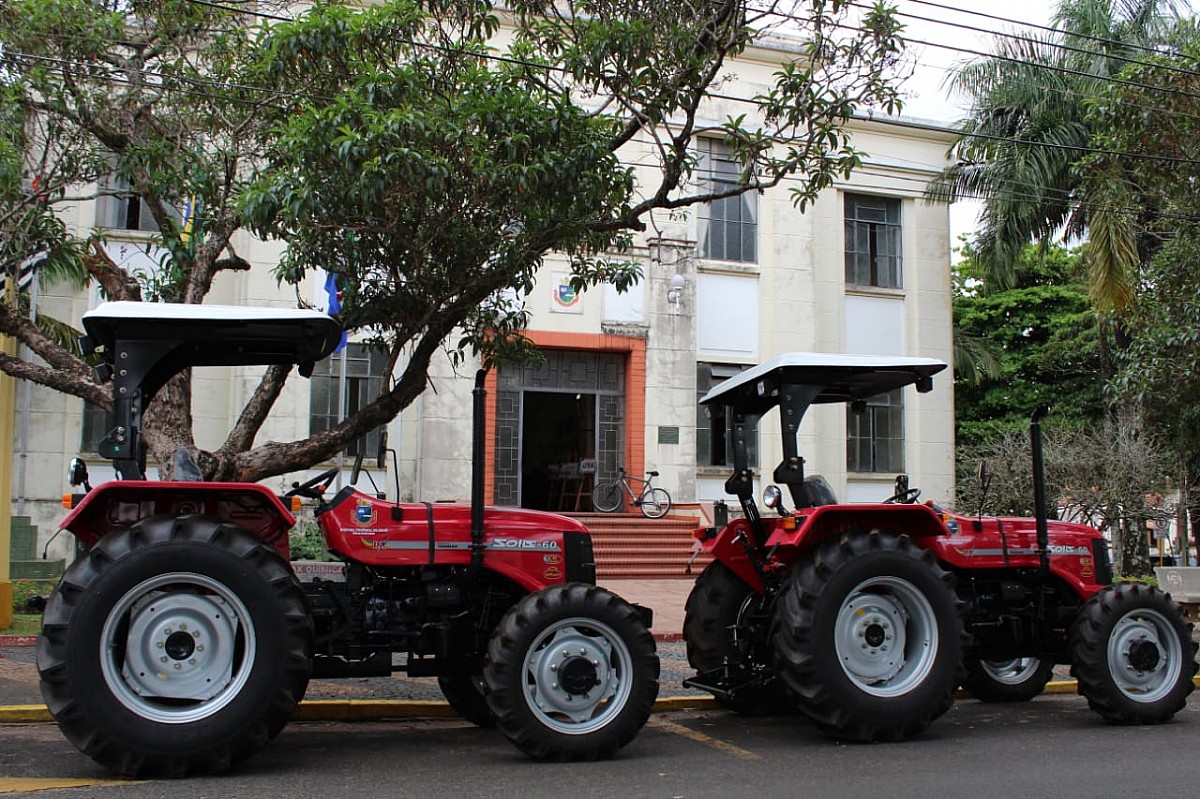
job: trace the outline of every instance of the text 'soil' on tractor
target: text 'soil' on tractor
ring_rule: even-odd
[[[738,498],[744,517],[701,533],[704,548],[714,555],[688,598],[684,630],[689,661],[698,674],[684,683],[707,690],[735,711],[759,715],[793,705],[835,738],[866,741],[902,740],[923,730],[950,708],[959,683],[983,701],[1023,701],[1040,694],[1056,663],[1067,663],[1092,709],[1111,722],[1132,724],[1163,723],[1184,707],[1197,667],[1190,625],[1167,594],[1140,583],[1113,584],[1106,540],[1094,528],[1046,519],[1038,424],[1032,429],[1036,518],[971,517],[948,513],[932,503],[916,504],[919,493],[899,477],[894,496],[882,503],[838,504],[826,480],[806,475],[796,439],[802,417],[813,403],[852,403],[909,385],[926,392],[945,364],[932,359],[792,353],[754,367],[712,389],[701,401],[733,421],[734,469],[725,489]],[[764,519],[754,501],[745,439],[761,417],[778,406],[784,455],[772,478],[789,489],[791,509],[773,484],[764,490],[764,502],[775,514]]]
[[[103,370],[113,381],[116,426],[100,447],[121,478],[91,489],[81,462],[73,464],[73,483],[86,487],[62,525],[86,550],[66,572],[47,604],[37,657],[44,699],[67,738],[99,763],[126,776],[221,771],[258,751],[289,722],[312,677],[383,676],[402,669],[411,675],[436,676],[447,701],[469,721],[498,728],[523,751],[537,758],[571,760],[608,757],[634,738],[647,719],[658,691],[659,663],[646,611],[597,586],[591,540],[583,524],[554,514],[482,506],[482,379],[476,381],[472,504],[395,504],[346,487],[327,498],[324,492],[337,470],[324,472],[280,497],[258,484],[147,480],[141,421],[146,405],[171,376],[188,367],[218,365],[297,364],[305,375],[334,349],[342,334],[333,319],[313,311],[109,302],[85,315],[86,345],[103,356]],[[326,546],[344,565],[344,580],[300,583],[288,562],[291,497],[313,498]],[[175,472],[200,474],[182,453]]]

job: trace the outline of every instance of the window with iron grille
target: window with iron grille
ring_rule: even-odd
[[[342,379],[342,352],[316,364],[310,383],[310,435],[322,432],[335,426],[339,420],[339,384],[343,385],[346,416],[351,415],[377,399],[385,381],[386,358],[384,354],[363,344],[348,343],[344,352],[346,365],[344,385]],[[377,453],[382,426],[349,443],[344,451],[345,455],[355,457],[361,452],[370,457]]]
[[[899,389],[867,399],[861,412],[848,408],[848,470],[852,472],[872,472],[883,473],[904,471],[903,395],[902,390]]]
[[[844,200],[845,224],[845,278],[848,285],[894,288],[902,288],[902,244],[901,203],[898,199],[852,194],[846,194]]]
[[[706,259],[743,262],[755,262],[757,258],[757,195],[754,191],[702,204],[698,212],[699,226],[700,256]],[[734,157],[728,145],[718,140],[702,139],[699,144],[699,176],[703,182],[703,191],[716,192],[738,185],[742,167]]]

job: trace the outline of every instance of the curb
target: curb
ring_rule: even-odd
[[[17,647],[32,646],[36,645],[37,635],[0,635],[0,647]]]
[[[457,718],[458,714],[445,702],[436,701],[388,700],[310,700],[301,702],[291,721],[360,722],[420,718]],[[23,705],[0,706],[0,724],[41,723],[55,721],[45,705]],[[719,709],[720,705],[713,697],[691,696],[659,698],[653,705],[652,712],[663,713],[689,709]]]

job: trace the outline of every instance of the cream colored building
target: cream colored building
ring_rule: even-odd
[[[696,402],[714,381],[786,351],[952,357],[949,209],[920,200],[921,188],[944,164],[950,136],[934,127],[912,122],[859,119],[850,125],[854,145],[870,154],[850,179],[827,189],[803,215],[794,208],[786,187],[691,211],[685,217],[657,218],[633,254],[643,262],[645,280],[624,295],[604,286],[574,297],[563,285],[565,266],[551,259],[525,301],[531,313],[530,334],[547,357],[541,369],[503,367],[489,375],[487,493],[495,503],[587,511],[586,487],[593,466],[601,477],[624,465],[633,476],[654,468],[677,503],[720,499],[729,470],[727,448],[708,434]],[[953,487],[953,388],[947,371],[928,395],[908,389],[852,417],[844,406],[814,406],[801,429],[807,471],[824,474],[842,500],[880,500],[889,496],[896,473],[907,472],[924,497],[950,499]],[[39,555],[64,513],[60,505],[67,462],[82,451],[96,484],[112,474],[93,449],[104,421],[86,413],[81,401],[37,386],[18,386],[15,413],[18,433],[13,459],[14,510],[39,524]],[[432,387],[389,426],[389,442],[398,454],[400,500],[432,501],[468,496],[472,367],[455,374],[445,358],[431,369]],[[262,370],[258,368],[198,369],[193,409],[199,446],[218,447]],[[282,245],[254,240],[243,232],[234,245],[255,267],[247,273],[221,273],[207,301],[221,304],[294,307],[295,299],[271,274]],[[257,441],[299,439],[336,410],[336,378],[318,375],[312,382],[293,376]],[[745,97],[764,88],[788,47],[753,48],[730,66],[738,78],[722,92]],[[145,232],[111,229],[109,251],[131,269],[153,269]],[[42,285],[37,303],[43,312],[75,323],[97,299]],[[361,347],[351,345],[351,391],[366,395],[383,377]],[[780,458],[777,417],[763,419],[757,458],[759,473],[769,475]],[[68,221],[82,231],[115,217],[102,201],[69,208]],[[68,556],[71,543],[64,534],[48,545],[51,558]],[[323,303],[322,281],[313,277],[304,289],[313,302]],[[717,103],[705,110],[713,122],[736,112]],[[376,482],[394,495],[395,476],[375,474]],[[713,157],[719,180],[720,142],[703,144]],[[631,149],[620,154],[625,163],[642,164],[641,153]],[[584,490],[571,481],[582,462]],[[296,476],[268,481],[280,489]]]

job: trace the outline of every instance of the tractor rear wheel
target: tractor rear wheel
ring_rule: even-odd
[[[797,563],[778,600],[773,635],[777,670],[790,691],[800,700],[800,709],[833,737],[859,741],[900,741],[921,732],[953,705],[953,691],[959,683],[962,622],[951,576],[939,568],[929,552],[916,546],[907,536],[858,531],[825,541]]]
[[[716,698],[725,706],[742,715],[764,716],[787,711],[792,704],[782,683],[774,675],[764,641],[767,631],[756,629],[750,617],[759,594],[720,561],[713,561],[700,574],[687,600],[683,630],[689,664],[701,674],[726,667],[745,676],[747,683],[728,696]]]
[[[964,665],[967,673],[961,686],[981,702],[994,703],[1025,702],[1041,694],[1053,673],[1054,663],[1030,657],[999,661],[986,661],[975,658],[966,658]]]
[[[517,747],[532,757],[558,761],[591,760],[609,757],[633,739],[647,720],[658,691],[659,662],[653,639],[636,609],[613,593],[589,584],[571,583],[547,588],[526,596],[505,615],[490,643],[484,675],[488,688],[488,702],[497,719],[497,726]]]
[[[300,585],[288,564],[270,547],[241,527],[203,516],[155,516],[105,537],[67,571],[47,603],[37,655],[43,698],[67,738],[98,763],[124,776],[164,775],[175,778],[198,772],[219,772],[257,752],[288,723],[305,692],[311,671],[313,628]]]
[[[1090,707],[1108,721],[1123,724],[1154,724],[1167,721],[1185,706],[1187,696],[1194,690],[1193,678],[1197,671],[1196,655],[1197,645],[1192,639],[1192,627],[1168,595],[1157,589],[1138,583],[1122,583],[1098,592],[1081,608],[1070,632],[1071,675],[1077,679],[1079,693],[1087,699]]]

